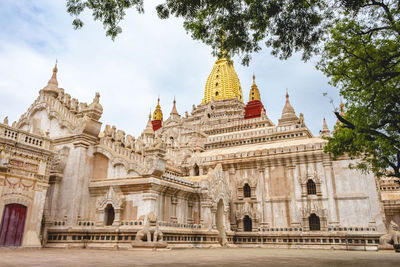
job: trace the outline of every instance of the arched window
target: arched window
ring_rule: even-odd
[[[251,218],[247,215],[246,215],[243,220],[244,227],[244,231],[245,231],[248,232],[246,231],[251,232],[252,230],[252,222]]]
[[[199,176],[200,172],[199,167],[197,164],[195,164],[194,169],[194,176]]]
[[[250,186],[246,183],[243,188],[244,197],[246,198],[250,198],[251,196],[251,190]]]
[[[319,231],[320,229],[320,220],[318,216],[316,214],[312,213],[309,217],[309,225],[310,231]]]
[[[309,179],[307,182],[307,191],[308,195],[315,195],[316,193],[316,186],[313,180]]]
[[[108,226],[113,224],[115,216],[115,214],[113,206],[110,204],[109,203],[105,209],[105,225]]]

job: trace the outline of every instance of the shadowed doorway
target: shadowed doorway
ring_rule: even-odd
[[[114,221],[115,215],[114,209],[112,205],[110,204],[109,203],[105,209],[105,225],[108,226],[112,225]]]

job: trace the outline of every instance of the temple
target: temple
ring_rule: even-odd
[[[241,85],[232,61],[227,56],[217,59],[206,82],[203,101],[183,116],[179,114],[175,98],[168,118],[164,119],[159,99],[140,136],[135,137],[111,125],[101,125],[103,109],[97,92],[91,104],[80,102],[58,86],[56,65],[50,80],[26,112],[10,126],[6,120],[0,126],[0,212],[2,216],[0,239],[0,246],[47,247],[80,247],[128,249],[146,243],[179,247],[218,247],[222,246],[243,247],[322,248],[377,250],[379,236],[385,232],[388,212],[391,219],[399,220],[400,206],[388,192],[383,203],[378,178],[347,167],[355,161],[345,156],[335,160],[322,150],[331,131],[323,119],[321,134],[315,137],[307,127],[303,114],[297,114],[287,94],[281,117],[276,124],[269,119],[261,97],[266,88],[259,90],[254,75],[247,104],[243,98]]]

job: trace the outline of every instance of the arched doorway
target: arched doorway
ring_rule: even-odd
[[[247,215],[246,215],[243,220],[244,227],[244,231],[246,231],[251,232],[252,230],[252,222],[251,218]]]
[[[112,205],[110,204],[108,204],[105,209],[105,225],[108,226],[112,225],[114,221],[115,215],[114,209]]]
[[[312,213],[309,217],[309,227],[310,231],[319,231],[320,229],[320,220],[318,216],[314,213]]]
[[[200,170],[198,165],[196,164],[195,163],[194,170],[194,176],[199,176],[200,174]]]
[[[225,237],[226,239],[225,232],[224,213],[224,204],[222,199],[220,199],[217,205],[216,218],[216,225],[217,229],[219,232],[219,241],[222,245],[223,244]]]
[[[20,204],[9,204],[4,207],[3,215],[0,228],[0,246],[21,246],[22,242],[25,223],[27,211],[27,207]]]

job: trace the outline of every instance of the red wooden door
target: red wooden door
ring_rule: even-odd
[[[23,235],[27,209],[25,206],[18,204],[9,204],[5,206],[1,223],[0,232],[0,246],[20,246],[22,242]]]

